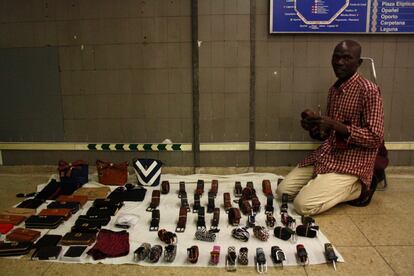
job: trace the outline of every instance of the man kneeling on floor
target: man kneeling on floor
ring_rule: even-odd
[[[287,193],[294,204],[296,211],[303,215],[315,215],[323,212],[342,202],[350,201],[362,197],[371,197],[375,189],[370,189],[371,180],[373,175],[374,165],[378,149],[383,142],[384,121],[382,101],[378,86],[357,74],[357,70],[361,63],[361,46],[356,41],[346,40],[339,43],[334,49],[331,61],[334,73],[338,79],[329,90],[327,104],[326,117],[311,110],[303,110],[301,123],[302,127],[307,130],[312,138],[323,141],[320,147],[310,154],[293,169],[279,185],[276,191],[280,199],[283,193]]]

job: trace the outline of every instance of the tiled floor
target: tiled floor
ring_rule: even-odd
[[[395,167],[387,169],[387,174],[389,186],[386,191],[378,191],[369,206],[362,208],[353,207],[343,204],[315,218],[324,233],[345,258],[345,263],[338,264],[336,274],[351,275],[414,275],[414,241],[411,231],[414,227],[414,175],[414,168],[407,168]],[[207,268],[154,268],[135,265],[114,265],[68,264],[34,261],[24,258],[20,260],[0,258],[0,275],[142,275],[150,273],[156,275],[232,275],[223,269]],[[53,172],[53,168],[47,167],[0,167],[0,210],[7,208],[20,201],[14,194],[33,191],[37,184],[46,182],[49,177]],[[335,275],[332,266],[324,265],[316,265],[304,267],[282,268],[269,267],[269,273],[285,275]],[[263,168],[259,171],[273,172],[283,175],[289,170],[285,168]],[[236,274],[254,274],[253,268],[243,269],[239,268]],[[221,173],[234,173],[230,170],[221,170]],[[208,173],[214,173],[213,169]]]

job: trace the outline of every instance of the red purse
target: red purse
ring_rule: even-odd
[[[101,183],[107,185],[115,185],[122,186],[127,182],[128,176],[128,162],[125,162],[117,164],[103,161],[97,159],[96,163],[98,174],[100,184]]]

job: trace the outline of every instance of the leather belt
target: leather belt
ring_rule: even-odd
[[[256,266],[258,273],[262,274],[263,273],[267,273],[267,264],[265,254],[263,248],[256,248]]]
[[[273,214],[274,210],[273,203],[274,197],[272,195],[268,195],[270,196],[267,196],[267,203],[265,207],[265,211],[266,215],[268,213]]]
[[[268,180],[263,180],[262,183],[262,188],[264,195],[268,196],[272,195],[273,196],[271,185],[271,182]]]
[[[177,242],[177,235],[175,233],[167,231],[168,230],[162,229],[158,231],[158,236],[160,240],[168,244],[176,244]]]
[[[238,208],[230,208],[228,214],[228,219],[230,224],[234,226],[238,226],[239,225],[241,216],[240,211]]]
[[[182,193],[180,200],[181,198],[181,208],[185,208],[187,211],[188,212],[192,211],[191,210],[189,206],[189,204],[187,198],[187,193],[186,192]]]
[[[218,180],[212,180],[210,192],[209,190],[209,193],[211,193],[215,196],[213,197],[216,197],[218,190]]]
[[[196,194],[200,196],[202,196],[202,195],[204,192],[204,180],[198,180],[197,183],[197,185],[195,193]]]
[[[197,227],[198,231],[200,229],[204,229],[206,228],[205,219],[205,209],[204,207],[200,207],[198,210],[198,214]]]
[[[214,202],[215,197],[214,193],[210,191],[209,193],[208,191],[208,198],[207,213],[212,213],[214,211],[215,205],[215,200]]]
[[[226,258],[226,270],[229,271],[236,271],[236,261],[237,257],[236,250],[234,246],[230,246],[229,248],[228,246],[228,252]]]
[[[280,227],[275,227],[274,232],[275,237],[276,237],[283,240],[288,240],[294,235],[294,231],[291,229],[287,227],[282,227],[278,226]]]
[[[152,211],[158,207],[160,202],[160,190],[153,190],[152,193],[151,202],[149,206],[149,207],[145,210],[150,212]]]
[[[290,228],[294,229],[296,225],[296,220],[292,217],[286,212],[282,212],[284,213],[281,213],[281,220],[282,224]]]
[[[164,194],[168,194],[170,190],[170,186],[169,181],[162,181],[161,186],[161,193]]]
[[[158,262],[162,254],[163,249],[162,246],[158,245],[154,245],[151,249],[149,255],[149,262],[154,263]]]
[[[224,208],[226,212],[227,213],[230,208],[232,208],[230,193],[226,192],[227,193],[223,193]]]
[[[267,213],[266,216],[266,225],[269,227],[274,227],[276,222],[276,220],[271,213]]]
[[[185,184],[185,182],[184,181],[180,181],[179,183],[179,187],[178,198],[181,198],[183,193],[186,193]]]
[[[248,265],[248,248],[246,247],[241,247],[239,251],[238,262],[241,265]]]
[[[196,230],[195,237],[197,240],[210,242],[214,242],[216,238],[216,235],[214,230],[208,230],[207,232],[205,228],[201,229]]]
[[[218,208],[214,208],[213,215],[212,224],[210,228],[210,230],[214,230],[218,232],[219,231],[218,228],[220,216],[220,209]]]
[[[152,217],[150,225],[149,231],[158,231],[160,218],[160,210],[156,209],[152,211]]]
[[[236,181],[235,183],[234,192],[235,197],[241,197],[242,195],[242,188],[241,183],[240,181]]]
[[[187,217],[187,209],[182,207],[181,206],[179,213],[179,217],[177,225],[175,232],[184,232],[186,227]]]
[[[279,246],[272,246],[271,249],[271,257],[274,263],[279,264],[283,264],[283,260],[284,262],[286,259],[284,252],[281,250]]]
[[[248,233],[247,228],[243,227],[239,227],[232,230],[232,237],[239,240],[246,242],[249,240],[250,236],[249,231]]]
[[[315,238],[319,229],[320,228],[316,225],[298,225],[296,228],[296,234],[300,236],[311,238]]]
[[[257,226],[253,227],[253,232],[256,238],[257,238],[262,241],[267,241],[269,237],[269,233],[267,229],[265,227],[261,226]]]
[[[165,246],[164,251],[164,260],[167,262],[173,262],[175,260],[177,249],[177,245],[173,244],[172,244]]]
[[[134,257],[135,261],[141,261],[145,259],[149,254],[151,249],[151,245],[148,243],[142,243],[134,252]]]
[[[282,203],[280,207],[280,213],[287,213],[288,211],[288,194],[284,193],[282,195]]]
[[[254,189],[250,187],[245,187],[242,191],[242,198],[246,200],[250,200],[257,195],[256,194],[256,193]]]
[[[193,213],[197,213],[200,207],[200,195],[196,194],[194,194],[194,200],[193,209]]]
[[[190,263],[197,263],[199,255],[199,251],[198,246],[192,246],[189,248],[187,248],[187,258]]]
[[[252,208],[255,213],[261,212],[260,211],[261,204],[258,198],[257,197],[253,197],[252,200]]]
[[[209,263],[213,265],[217,265],[219,263],[220,255],[220,249],[221,249],[219,245],[215,245],[214,244],[213,249],[210,253],[210,259]]]
[[[252,210],[252,208],[249,201],[245,199],[241,198],[239,201],[239,205],[240,209],[244,215],[248,215],[251,214]]]

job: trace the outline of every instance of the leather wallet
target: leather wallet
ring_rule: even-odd
[[[99,182],[105,185],[113,185],[122,186],[127,182],[128,176],[128,162],[125,162],[117,164],[114,163],[97,160],[96,163],[98,174]]]
[[[110,188],[109,187],[105,187],[91,188],[82,187],[78,189],[72,194],[77,196],[79,195],[88,197],[88,200],[94,200],[98,198],[106,198],[109,192],[110,192]]]
[[[3,242],[5,243],[0,243],[0,256],[15,256],[26,255],[31,249],[33,245],[33,242]]]
[[[80,233],[95,233],[99,232],[100,228],[101,228],[100,224],[84,223],[80,224],[79,222],[78,224],[76,224],[71,228],[71,232]]]
[[[72,214],[70,209],[66,209],[62,208],[63,209],[44,209],[40,211],[39,216],[57,216],[61,217],[65,220],[68,220],[71,216]]]
[[[77,195],[60,195],[56,200],[56,201],[63,202],[78,202],[81,208],[88,200],[88,198],[87,196]]]
[[[63,217],[59,216],[44,216],[34,215],[36,216],[32,216],[27,219],[26,218],[25,224],[26,228],[45,229],[56,229],[63,221]]]
[[[61,251],[62,251],[62,247],[60,246],[47,246],[43,247],[40,247],[36,249],[31,258],[33,260],[54,260],[58,259],[59,256]]]
[[[115,206],[106,206],[96,207],[92,206],[94,207],[89,208],[86,214],[86,215],[91,216],[114,216],[117,212],[119,209]]]
[[[99,227],[107,225],[111,219],[111,216],[96,216],[80,215],[77,220],[76,219],[75,225],[78,224],[88,223],[96,225],[99,225]]]
[[[0,223],[3,223],[17,225],[24,221],[26,218],[25,216],[11,215],[0,215]]]
[[[80,206],[79,202],[65,202],[53,201],[55,202],[51,202],[47,207],[49,209],[70,209],[70,211],[73,215],[74,214],[79,210]]]
[[[94,233],[81,233],[69,232],[64,235],[60,242],[61,245],[90,245],[95,242],[96,238],[96,234]]]
[[[29,217],[33,215],[35,215],[36,211],[35,209],[25,208],[16,208],[12,207],[14,208],[10,208],[2,212],[3,215],[15,215],[20,216]]]
[[[19,228],[15,228],[11,233],[6,236],[6,239],[10,241],[23,242],[32,242],[36,240],[40,235],[41,233],[38,231],[29,229]]]
[[[147,190],[143,187],[135,186],[131,184],[126,184],[125,186],[116,188],[113,192],[107,197],[116,201],[135,201],[135,202],[144,200],[146,193]]]
[[[44,200],[40,199],[27,199],[23,201],[18,205],[17,204],[17,208],[26,208],[35,209],[37,208],[44,203]]]
[[[118,201],[111,199],[108,198],[104,199],[98,199],[94,200],[93,205],[95,207],[113,207],[111,206],[118,208],[118,209],[122,207],[123,206],[123,202]]]
[[[80,259],[80,258],[85,251],[87,247],[88,246],[70,246],[64,254],[61,259],[64,261],[79,261]]]
[[[9,223],[0,223],[0,233],[3,234],[7,234],[12,228],[13,230],[14,225]]]
[[[58,244],[62,237],[61,235],[55,235],[47,234],[43,236],[36,242],[35,247],[37,248],[51,246],[55,246]]]

